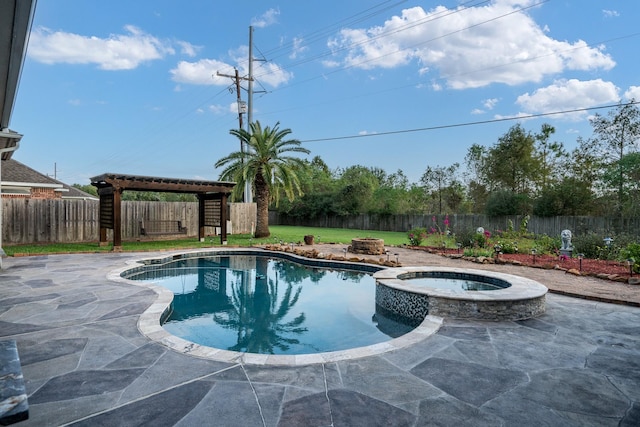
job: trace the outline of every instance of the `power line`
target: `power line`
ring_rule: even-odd
[[[478,0],[473,0],[461,4],[458,9],[447,9],[438,13],[429,15],[419,20],[410,22],[406,24],[362,41],[358,41],[336,49],[323,51],[314,56],[292,63],[287,66],[278,67],[284,70],[288,70],[293,68],[310,62],[314,62],[322,58],[363,45],[388,37],[392,35],[415,27],[421,25],[459,13],[488,2],[488,0],[481,0],[474,4],[470,5],[468,4]],[[526,8],[522,8],[480,23],[446,34],[440,36],[431,40],[424,41],[420,43],[388,53],[384,55],[334,70],[330,72],[302,81],[296,84],[304,83],[324,76],[342,71],[398,53],[430,42],[485,23],[516,13],[541,4],[551,0],[542,0],[542,1]],[[272,73],[272,71],[268,71],[255,77],[258,78]],[[284,89],[295,85],[288,85],[276,90]],[[307,47],[310,43],[305,44]],[[274,57],[272,60],[278,58]]]
[[[500,68],[516,64],[536,61],[554,55],[558,55],[568,52],[614,42],[634,37],[640,36],[640,32],[616,37],[587,44],[568,48],[563,50],[556,50],[547,54],[529,58],[507,62],[489,67],[479,68],[462,73],[448,74],[434,79],[434,81],[445,81],[457,77]],[[328,105],[358,98],[361,98],[417,86],[423,84],[419,81],[398,86],[390,87],[373,92],[369,91],[360,95],[343,97],[318,103],[303,105],[298,105],[294,107],[281,109],[268,112],[262,112],[262,116],[276,114],[292,110],[299,110],[303,108],[321,105]],[[323,77],[325,75],[321,75],[280,88],[270,91],[273,92]]]
[[[389,5],[384,5],[391,0],[387,0],[342,19],[334,23],[313,31],[301,37],[305,42],[304,47],[308,46],[317,41],[331,34],[342,26],[349,26],[363,22],[374,17],[407,1],[408,0],[401,0]],[[290,50],[296,42],[292,41],[280,46],[267,50],[266,53],[275,58],[288,54]],[[277,54],[279,56],[273,56]]]
[[[374,133],[362,135],[363,134],[344,136],[323,138],[300,140],[302,143],[341,140],[380,136],[427,131],[470,126],[494,123],[510,121],[536,118],[554,115],[567,114],[601,109],[614,108],[621,104],[611,104],[597,107],[589,107],[567,110],[552,112],[524,115],[520,116],[478,121],[427,127]],[[631,101],[623,105],[635,105],[640,104],[640,101]]]

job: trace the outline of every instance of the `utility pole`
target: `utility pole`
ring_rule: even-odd
[[[251,123],[253,122],[253,94],[254,96],[253,83],[254,80],[253,75],[253,63],[256,61],[265,61],[265,59],[257,59],[253,57],[253,28],[251,25],[249,28],[249,60],[248,71],[249,75],[248,92],[248,122]],[[265,93],[265,91],[258,91],[258,93]]]
[[[242,101],[241,96],[241,89],[240,80],[248,80],[250,78],[240,77],[237,69],[233,69],[235,70],[235,75],[224,74],[217,71],[217,76],[224,77],[228,77],[233,79],[235,83],[237,96],[237,104],[239,125],[239,129],[243,128],[242,114],[246,112],[246,104]],[[244,145],[241,141],[241,150],[244,154]]]
[[[57,180],[57,164],[58,163],[54,162],[54,171],[53,178]],[[51,177],[53,175],[47,175]]]
[[[253,87],[253,63],[255,60],[253,57],[253,27],[249,26],[249,50],[248,73],[248,77],[240,77],[237,69],[235,69],[235,75],[224,74],[217,72],[217,76],[229,77],[234,80],[236,87],[238,107],[240,130],[243,127],[242,114],[246,112],[248,121],[247,129],[250,133],[250,127],[253,120],[253,96],[254,92]],[[244,190],[244,202],[249,203],[253,201],[252,190],[252,182],[246,182]],[[240,81],[245,79],[248,83],[248,101],[245,105],[241,99],[241,90]],[[245,151],[244,143],[241,140],[241,150],[243,154]]]
[[[253,27],[249,25],[249,47],[248,54],[249,52],[248,71],[248,103],[247,107],[248,111],[248,119],[249,127],[253,120],[253,94],[254,96],[253,83],[254,80],[253,75],[253,64],[256,60],[253,56]],[[252,200],[251,185],[247,185],[249,186],[245,190],[249,197],[245,200]]]
[[[248,90],[248,123],[251,124],[253,119],[253,60],[253,27],[249,25],[249,54],[248,71],[249,75]]]
[[[253,27],[249,25],[249,47],[248,52],[249,56],[248,69],[248,106],[248,127],[250,128],[251,124],[253,120],[253,36],[252,38],[253,31]],[[245,202],[253,202],[252,190],[252,186],[250,182],[245,185]]]
[[[248,80],[250,85],[252,81],[251,75],[248,77],[242,77],[240,76],[237,68],[235,68],[235,75],[230,75],[217,72],[217,75],[223,77],[228,77],[233,79],[235,83],[237,96],[238,119],[239,121],[239,129],[243,129],[243,125],[242,114],[246,112],[247,106],[241,99],[241,89],[240,80]],[[247,182],[245,186],[243,198],[245,203],[250,203],[252,200],[251,187],[251,183]],[[245,152],[245,144],[242,140],[240,141],[241,151],[244,155]]]

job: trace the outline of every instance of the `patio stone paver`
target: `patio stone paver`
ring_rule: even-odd
[[[29,419],[20,426],[208,425],[225,426],[405,426],[439,425],[450,426],[517,425],[579,426],[640,425],[640,307],[600,302],[605,298],[619,303],[640,301],[640,288],[557,271],[511,266],[473,264],[416,251],[394,248],[404,265],[438,265],[499,271],[528,277],[549,287],[591,299],[547,294],[547,312],[536,319],[512,322],[489,322],[446,319],[436,333],[407,347],[366,357],[299,366],[256,365],[210,360],[176,352],[142,335],[136,327],[141,314],[156,301],[156,294],[148,288],[108,280],[107,275],[131,260],[156,257],[158,253],[56,255],[5,259],[0,274],[0,340],[16,339],[29,400]],[[317,249],[342,254],[341,245],[318,245]]]

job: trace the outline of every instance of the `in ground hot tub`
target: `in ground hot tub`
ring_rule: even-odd
[[[404,318],[418,321],[429,315],[453,318],[493,320],[522,320],[538,316],[545,312],[545,296],[548,290],[545,286],[535,281],[518,276],[488,271],[454,268],[432,267],[403,267],[382,270],[375,273],[376,287],[376,304],[388,312]]]

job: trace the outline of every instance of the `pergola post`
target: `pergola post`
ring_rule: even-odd
[[[122,189],[115,187],[113,194],[113,251],[122,251],[122,232],[121,225],[122,227],[121,201]]]
[[[220,209],[221,233],[221,244],[223,245],[227,244],[227,195],[223,193],[221,196]]]
[[[198,237],[200,242],[205,242],[205,198],[203,194],[197,194],[198,204]]]
[[[109,229],[113,229],[113,187],[106,187],[104,188],[99,188],[98,193],[100,201],[99,204],[99,246],[107,246],[108,244],[107,238]]]

